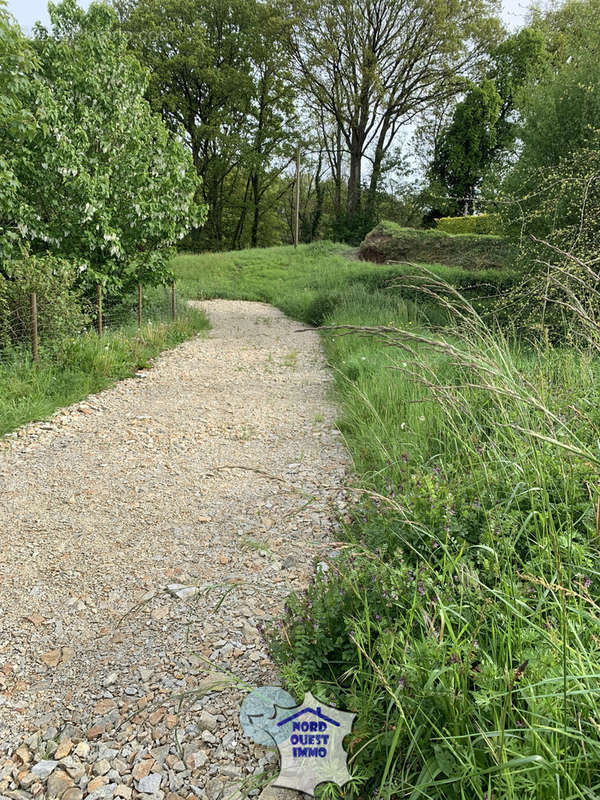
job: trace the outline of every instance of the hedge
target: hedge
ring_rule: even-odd
[[[451,234],[465,234],[492,235],[500,233],[501,229],[500,219],[498,214],[478,214],[478,215],[454,217],[443,217],[435,220],[436,225],[436,229]]]

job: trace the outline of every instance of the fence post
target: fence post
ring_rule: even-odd
[[[37,305],[37,297],[35,292],[31,292],[31,313],[32,335],[32,354],[34,363],[39,363],[38,344],[38,328]]]
[[[173,280],[171,290],[171,305],[172,319],[175,320],[176,318],[176,284]]]
[[[138,328],[141,328],[142,324],[142,284],[138,282]]]
[[[102,287],[99,283],[97,286],[97,320],[98,336],[102,337],[103,330],[102,309]]]

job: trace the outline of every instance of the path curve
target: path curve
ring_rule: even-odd
[[[336,429],[330,382],[317,332],[297,333],[299,325],[268,304],[217,300],[199,304],[209,315],[214,329],[160,356],[150,370],[54,415],[48,422],[29,425],[0,443],[0,796],[43,797],[61,788],[59,778],[73,791],[65,799],[127,797],[127,788],[157,796],[222,798],[228,784],[266,768],[275,756],[244,738],[236,722],[242,695],[236,688],[207,694],[177,716],[174,695],[211,686],[216,674],[229,670],[256,686],[276,679],[256,628],[276,613],[286,595],[306,583],[315,559],[331,552],[333,516],[345,503],[343,486],[348,457]],[[47,781],[30,773],[33,763],[41,757],[64,758]],[[3,760],[28,736],[27,748],[2,767]],[[175,731],[182,749],[173,745]]]

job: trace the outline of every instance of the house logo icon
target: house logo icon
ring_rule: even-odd
[[[273,786],[298,790],[313,796],[316,786],[327,781],[342,786],[351,779],[347,766],[347,755],[343,747],[343,740],[351,731],[355,715],[320,703],[310,692],[306,693],[300,706],[290,707],[288,700],[289,695],[276,687],[263,687],[255,692],[261,693],[260,698],[272,697],[264,690],[275,690],[279,692],[276,703],[270,702],[261,715],[257,712],[251,715],[253,726],[260,717],[261,726],[258,736],[262,736],[266,731],[279,750],[281,762],[279,775],[273,782]],[[259,738],[244,725],[244,705],[252,706],[254,691],[243,703],[241,717],[242,726],[255,741]]]

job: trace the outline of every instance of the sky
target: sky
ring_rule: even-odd
[[[8,9],[14,15],[25,32],[29,33],[35,21],[41,21],[45,24],[49,23],[47,11],[47,0],[8,0]],[[511,29],[517,27],[522,21],[529,3],[524,0],[502,0],[502,14],[506,24]],[[86,7],[90,5],[90,0],[78,0],[80,6]]]

